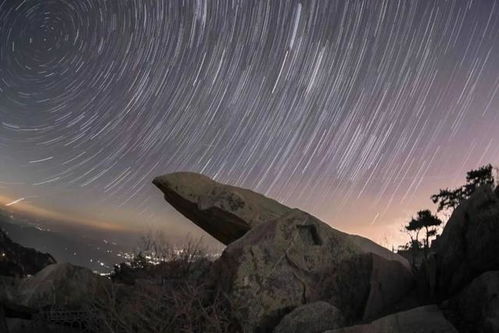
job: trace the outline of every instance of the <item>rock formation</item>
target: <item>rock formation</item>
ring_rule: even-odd
[[[444,306],[451,315],[457,326],[462,332],[499,332],[499,271],[491,271],[483,274],[476,278],[466,288],[446,302],[445,301]]]
[[[185,216],[218,240],[226,245],[234,241],[242,236],[253,227],[286,214],[291,209],[274,200],[249,190],[218,183],[203,175],[189,172],[178,172],[154,178],[153,182],[164,194],[165,200]]]
[[[61,263],[48,266],[33,276],[22,280],[18,287],[19,303],[26,306],[39,308],[50,305],[67,306],[79,306],[91,302],[104,293],[106,288],[110,285],[110,280],[95,274],[87,268],[72,265],[68,263]]]
[[[467,284],[471,282],[474,278],[487,271],[499,269],[499,198],[489,186],[482,186],[471,197],[456,208],[448,222],[438,242],[437,253],[437,291],[442,299],[454,294],[460,290]]]
[[[204,175],[190,172],[178,172],[157,177],[152,181],[164,194],[165,200],[185,216],[208,233],[226,245],[240,238],[252,228],[283,216],[294,210],[264,195],[249,190],[216,182]],[[373,253],[390,260],[395,260],[409,268],[407,260],[396,254],[363,237],[342,233],[366,252]]]
[[[267,330],[276,326],[283,315],[300,306],[315,301],[325,301],[336,307],[341,315],[348,322],[375,318],[405,295],[412,285],[413,279],[408,262],[403,258],[367,239],[338,231],[305,212],[287,207],[271,199],[251,191],[215,182],[205,176],[192,173],[175,173],[155,178],[154,183],[165,195],[165,199],[183,214],[216,238],[229,245],[214,265],[213,278],[219,287],[229,295],[235,315],[240,321],[244,331]]]
[[[350,333],[367,332],[409,332],[499,332],[499,191],[486,187],[480,188],[457,208],[446,226],[434,254],[419,267],[415,277],[406,259],[365,238],[340,232],[302,210],[290,208],[254,192],[214,182],[207,177],[191,173],[177,173],[156,178],[154,182],[163,192],[167,201],[198,225],[228,246],[218,260],[191,267],[197,274],[186,272],[181,279],[174,269],[179,263],[165,263],[160,278],[150,275],[155,270],[145,270],[126,286],[97,275],[87,269],[69,264],[51,264],[52,257],[20,246],[10,241],[6,235],[0,233],[0,244],[5,254],[0,259],[1,272],[11,276],[0,276],[0,330],[8,329],[12,332],[43,332],[42,322],[47,331],[80,327],[101,332],[105,318],[134,331],[151,331],[150,318],[162,326],[166,320],[182,318],[178,331],[274,332],[279,333],[308,332]],[[72,315],[60,321],[60,309]],[[104,316],[99,310],[111,310]],[[176,303],[175,310],[164,317]],[[127,264],[119,267],[126,271]]]

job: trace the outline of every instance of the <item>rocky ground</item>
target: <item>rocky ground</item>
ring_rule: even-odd
[[[154,183],[163,193],[167,201],[181,213],[227,246],[221,256],[212,262],[196,256],[173,259],[157,267],[123,265],[112,280],[94,274],[87,269],[67,264],[54,264],[49,256],[18,248],[19,253],[33,252],[32,256],[17,256],[11,250],[4,260],[15,263],[2,266],[0,328],[1,332],[58,331],[139,332],[442,332],[499,332],[499,192],[484,186],[455,210],[430,258],[414,272],[406,259],[365,238],[344,233],[333,228],[305,212],[290,208],[255,192],[218,183],[202,175],[190,173],[176,173],[155,178]],[[2,237],[0,243],[10,244],[7,238]]]

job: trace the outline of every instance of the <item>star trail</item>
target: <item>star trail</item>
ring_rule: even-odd
[[[27,203],[73,216],[109,221],[134,228],[165,228],[173,234],[197,230],[166,205],[151,183],[153,176],[175,171],[199,171],[220,181],[252,189],[312,213],[341,230],[357,232],[379,241],[392,237],[404,220],[418,209],[433,208],[429,196],[440,188],[462,183],[466,171],[486,163],[499,164],[499,1],[487,0],[351,0],[254,1],[204,0],[195,1],[91,0],[0,0],[0,192],[12,206]]]

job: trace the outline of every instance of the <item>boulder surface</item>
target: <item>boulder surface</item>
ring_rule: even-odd
[[[215,238],[226,245],[241,237],[250,229],[260,224],[277,218],[287,213],[291,209],[276,201],[253,191],[219,183],[204,175],[188,172],[178,172],[156,177],[152,182],[163,192],[165,200],[168,202],[182,214]]]
[[[437,293],[444,299],[455,294],[483,272],[494,270],[499,270],[499,219],[499,198],[489,186],[482,186],[470,198],[457,207],[446,225],[438,242],[436,259],[437,273]]]
[[[458,332],[451,323],[446,320],[439,308],[435,305],[429,305],[415,308],[410,310],[389,315],[374,321],[368,324],[359,325],[326,331],[325,333],[413,333],[456,333]]]
[[[326,302],[318,301],[301,306],[297,308],[283,318],[274,331],[274,333],[300,333],[304,332],[311,333],[321,333],[325,331],[337,328],[342,327],[344,323],[344,319],[341,313],[337,308]]]
[[[446,307],[452,314],[451,320],[455,321],[456,326],[463,332],[499,332],[499,271],[491,271],[481,275],[457,295],[453,297],[445,303]]]
[[[412,272],[398,260],[390,260],[373,253],[370,248],[374,245],[364,247],[353,241],[349,235],[334,229],[307,213],[295,209],[279,219],[254,227],[243,237],[229,245],[214,265],[215,274],[213,278],[228,295],[232,303],[234,313],[246,332],[265,331],[274,328],[283,316],[301,305],[321,300],[328,302],[337,308],[342,314],[347,322],[376,317],[406,294],[412,285]],[[381,247],[377,251],[382,252]]]

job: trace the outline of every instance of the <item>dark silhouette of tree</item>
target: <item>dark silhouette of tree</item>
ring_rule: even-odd
[[[454,190],[446,189],[441,189],[438,194],[431,195],[431,200],[438,205],[437,212],[448,209],[454,210],[463,200],[468,199],[475,191],[480,186],[493,186],[495,182],[493,175],[493,168],[491,164],[489,164],[468,172],[466,178],[466,184]]]
[[[410,242],[406,246],[408,250],[412,253],[412,264],[415,269],[416,266],[416,255],[422,244],[419,240],[419,234],[421,230],[423,227],[419,220],[412,218],[407,225],[404,226],[405,231],[406,231],[410,238]]]
[[[466,179],[466,184],[454,190],[448,189],[441,189],[438,194],[431,195],[431,200],[438,205],[437,209],[437,213],[446,210],[453,210],[463,201],[467,199],[481,186],[489,186],[493,188],[496,186],[494,174],[499,174],[499,169],[493,167],[490,163],[477,169],[467,172]],[[413,263],[415,267],[416,256],[420,249],[424,247],[424,257],[427,258],[430,246],[430,239],[438,235],[438,227],[443,223],[438,217],[432,214],[430,210],[422,210],[417,212],[417,216],[409,221],[402,231],[406,232],[410,238],[410,242],[400,248],[404,250],[412,251]],[[425,231],[424,239],[420,243],[419,238],[421,230]],[[495,190],[499,196],[499,185]]]
[[[441,189],[439,193],[431,196],[431,200],[438,205],[437,211],[439,212],[448,209],[455,209],[460,203],[464,198],[464,196],[461,188],[455,190],[445,189]]]
[[[491,164],[487,164],[489,165],[483,166],[478,169],[469,171],[466,178],[467,184],[463,186],[463,191],[466,197],[471,196],[479,186],[485,185],[490,186],[494,185],[493,168]]]
[[[430,210],[421,210],[417,212],[417,216],[411,219],[408,224],[404,226],[405,230],[410,235],[411,240],[408,246],[412,252],[413,258],[413,265],[415,265],[416,258],[416,254],[423,244],[425,258],[427,258],[430,242],[430,238],[437,236],[437,227],[442,224],[442,221],[437,217],[432,214]],[[425,233],[424,237],[422,244],[419,240],[419,235],[422,229]]]
[[[419,221],[413,218],[404,228],[408,231],[411,238],[411,244],[418,244],[419,242],[419,233],[423,227]]]
[[[442,221],[437,217],[432,214],[430,210],[422,210],[417,212],[417,216],[416,220],[421,227],[425,229],[425,239],[424,243],[425,253],[425,258],[430,245],[430,241],[429,243],[430,238],[437,235],[437,227],[442,224]]]

